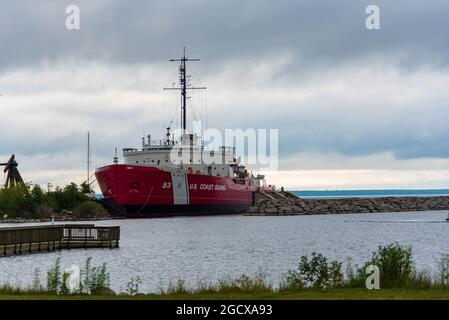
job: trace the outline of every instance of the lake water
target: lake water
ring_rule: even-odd
[[[314,251],[319,252],[330,258],[344,261],[345,257],[352,256],[355,263],[361,263],[371,257],[371,252],[379,246],[397,241],[401,244],[412,246],[415,259],[419,267],[437,270],[436,262],[442,254],[449,254],[449,223],[445,222],[446,212],[383,213],[273,217],[228,216],[195,217],[156,219],[101,221],[96,225],[121,225],[121,241],[119,249],[81,249],[66,251],[0,258],[0,282],[27,285],[31,283],[35,268],[40,268],[44,280],[45,274],[57,257],[61,257],[62,266],[67,267],[73,264],[83,265],[87,257],[91,256],[93,265],[99,265],[106,261],[110,271],[112,288],[116,291],[123,291],[131,277],[140,276],[143,282],[139,288],[144,292],[153,292],[173,281],[182,278],[190,285],[195,285],[201,280],[215,280],[225,277],[237,277],[243,274],[254,275],[262,271],[275,286],[284,274],[297,265],[300,256]]]

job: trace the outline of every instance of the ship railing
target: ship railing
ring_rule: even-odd
[[[148,142],[151,142],[147,144],[145,144],[145,147],[164,146],[171,146],[179,144],[177,140],[171,140],[169,141],[161,139],[154,139]]]
[[[126,154],[136,152],[139,150],[135,148],[123,148],[123,154]]]
[[[241,178],[233,178],[233,181],[238,184],[247,185],[249,185],[249,179]]]
[[[119,227],[100,227],[92,225],[64,225],[63,230],[63,240],[75,240],[96,241],[101,240],[105,241],[114,240],[119,240],[120,236]]]
[[[223,154],[227,153],[230,154],[234,154],[235,152],[235,147],[231,147],[223,146],[216,148],[210,148],[206,145],[202,147],[205,151],[212,152],[220,154],[220,153]]]

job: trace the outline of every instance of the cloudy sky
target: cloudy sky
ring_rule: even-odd
[[[13,152],[17,156],[22,174],[27,181],[62,185],[70,181],[81,182],[85,179],[86,131],[92,132],[93,166],[111,163],[115,147],[138,146],[143,132],[162,137],[164,127],[173,119],[175,127],[179,99],[175,94],[161,90],[177,79],[177,67],[167,60],[180,55],[185,44],[190,55],[203,61],[191,65],[192,83],[209,87],[207,92],[192,93],[190,119],[197,118],[213,128],[279,128],[280,170],[268,172],[270,182],[293,189],[449,188],[449,34],[449,1],[379,0],[291,0],[214,1],[198,0],[152,1],[87,0],[83,1],[18,0],[0,4],[0,159],[6,160]],[[368,30],[365,26],[367,5],[377,5],[380,9],[380,30]],[[66,29],[66,6],[71,4],[80,7],[80,30]]]

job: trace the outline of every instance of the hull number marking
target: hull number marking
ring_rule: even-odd
[[[162,186],[163,189],[170,189],[171,187],[171,182],[164,182]]]

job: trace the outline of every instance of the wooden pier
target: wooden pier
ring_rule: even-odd
[[[49,252],[63,249],[86,248],[118,248],[120,237],[120,227],[116,226],[110,227],[99,227],[92,224],[67,224],[63,225],[54,225],[36,226],[0,228],[0,256],[6,256],[26,254],[30,253]]]

